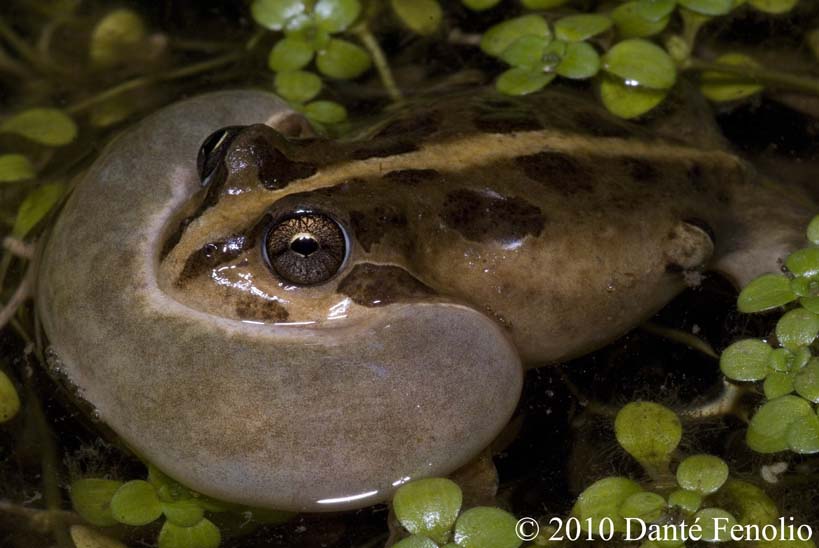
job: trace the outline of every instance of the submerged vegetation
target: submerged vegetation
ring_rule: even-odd
[[[214,548],[278,523],[304,527],[292,515],[224,504],[186,489],[149,465],[146,479],[138,462],[115,472],[105,469],[65,475],[63,448],[54,444],[52,409],[63,409],[38,389],[36,367],[44,364],[44,347],[29,305],[36,241],[52,212],[66,194],[71,176],[86,165],[101,144],[133,120],[184,94],[235,84],[261,86],[278,92],[327,134],[343,134],[359,114],[412,99],[407,89],[457,83],[457,70],[478,67],[501,93],[521,96],[561,82],[589,87],[610,112],[627,119],[654,115],[683,80],[693,81],[708,100],[734,105],[769,91],[792,91],[819,96],[819,81],[721,44],[712,29],[740,16],[774,22],[799,9],[798,0],[637,0],[618,2],[555,0],[388,0],[250,0],[240,7],[245,23],[207,40],[165,32],[152,18],[127,7],[112,8],[79,0],[50,0],[42,3],[12,1],[13,9],[0,8],[0,65],[4,113],[0,120],[0,216],[4,236],[0,272],[0,323],[12,341],[2,347],[23,356],[0,355],[0,439],[9,444],[0,455],[0,512],[62,546],[123,546],[120,541],[157,543],[160,548]],[[744,425],[733,424],[756,454],[744,457],[757,469],[809,463],[809,474],[776,480],[789,485],[816,481],[816,461],[789,461],[819,453],[819,355],[819,217],[808,228],[809,247],[788,257],[785,273],[766,275],[751,283],[738,297],[741,313],[783,312],[768,338],[745,338],[727,347],[720,360],[721,371],[752,397],[765,399]],[[679,415],[658,403],[637,401],[623,404],[613,424],[619,452],[629,454],[640,467],[580,486],[565,516],[577,518],[585,533],[599,533],[604,519],[619,534],[628,516],[662,523],[720,515],[738,524],[775,525],[784,510],[749,477],[734,475],[731,459],[688,449],[696,444],[697,428],[685,435]],[[396,546],[403,548],[514,548],[522,542],[510,534],[522,512],[513,505],[464,507],[462,488],[448,479],[433,478],[402,485],[393,501]],[[420,84],[405,67],[418,68],[431,53],[446,47],[458,50],[428,71]],[[541,531],[531,545],[560,544],[549,521],[558,511],[536,516]],[[804,29],[804,46],[819,59],[819,29]],[[385,532],[355,545],[376,546],[387,538]],[[684,544],[647,543],[643,548],[676,548]],[[465,66],[443,66],[455,58],[468,60]]]

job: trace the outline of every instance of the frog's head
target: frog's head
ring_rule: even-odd
[[[280,100],[260,92],[225,92],[189,100],[167,108],[116,140],[78,183],[54,227],[44,251],[37,296],[44,327],[68,380],[106,423],[142,456],[185,485],[217,498],[256,506],[315,511],[365,506],[385,499],[408,478],[452,472],[487,446],[505,424],[517,404],[522,378],[519,356],[497,322],[420,282],[406,261],[367,254],[366,246],[400,237],[368,217],[369,245],[351,203],[330,195],[343,192],[344,167],[331,179],[316,176],[344,155],[318,139],[294,143],[269,127],[287,110]]]

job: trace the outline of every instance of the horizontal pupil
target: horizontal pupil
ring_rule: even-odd
[[[319,249],[319,244],[314,238],[308,235],[301,235],[294,238],[291,242],[289,247],[292,251],[305,257],[307,257],[315,252]]]

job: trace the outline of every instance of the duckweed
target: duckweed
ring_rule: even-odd
[[[789,306],[778,321],[774,331],[778,348],[773,348],[766,342],[752,339],[737,341],[726,348],[721,357],[720,364],[723,373],[731,380],[744,382],[763,381],[763,392],[767,400],[751,419],[746,436],[747,444],[756,452],[771,453],[789,450],[803,454],[819,452],[819,431],[816,427],[816,411],[814,405],[819,403],[819,358],[813,356],[814,344],[819,336],[819,315],[814,307],[819,291],[819,251],[814,234],[819,219],[817,215],[808,226],[806,234],[812,245],[791,254],[785,261],[786,274],[766,274],[750,282],[741,292],[738,299],[738,308],[744,312],[758,312]]]

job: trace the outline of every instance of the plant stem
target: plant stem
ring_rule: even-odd
[[[366,26],[362,25],[354,31],[356,35],[371,55],[382,82],[390,97],[394,102],[398,103],[403,101],[403,97],[394,79],[385,55],[378,42],[374,36]]]
[[[241,51],[236,51],[215,58],[161,74],[136,78],[117,85],[91,97],[68,106],[65,110],[74,114],[124,93],[152,84],[185,77],[204,72],[223,65],[238,61],[246,54]]]
[[[41,533],[49,533],[54,531],[56,526],[55,520],[57,520],[62,524],[81,524],[85,522],[79,515],[73,512],[61,510],[56,511],[39,509],[22,506],[6,500],[0,500],[0,513],[15,517],[24,521],[29,529]]]
[[[59,471],[58,454],[53,433],[49,425],[40,401],[33,386],[32,374],[28,372],[24,377],[27,410],[40,442],[41,454],[41,466],[43,486],[43,492],[46,508],[53,516],[53,524],[52,533],[58,546],[68,548],[73,546],[62,515],[62,496],[59,483]],[[31,357],[30,351],[27,355]]]
[[[772,70],[762,67],[756,67],[741,65],[720,64],[692,58],[684,69],[701,72],[706,71],[712,71],[739,76],[743,80],[749,80],[769,87],[785,89],[819,95],[819,80],[781,71]]]
[[[0,16],[0,38],[4,39],[27,61],[36,66],[42,65],[41,61],[35,50],[24,41],[11,27],[7,25],[5,21]]]

